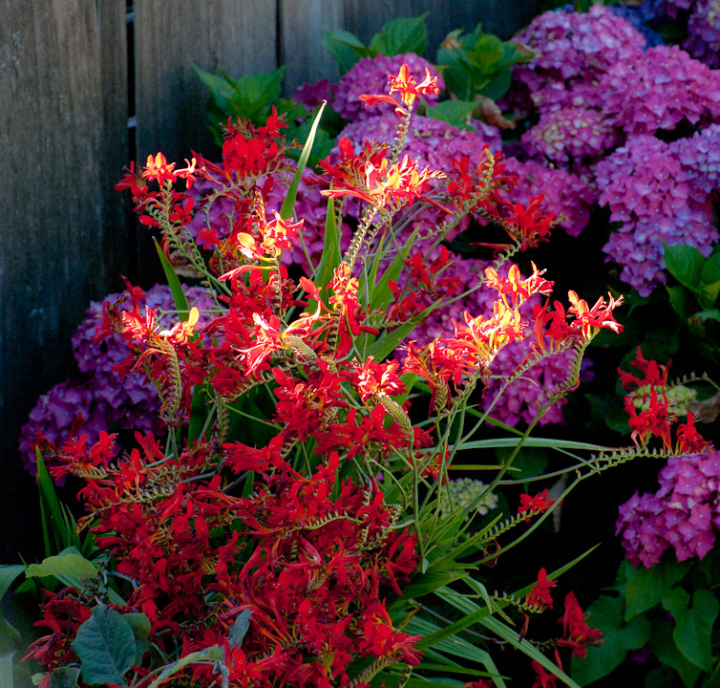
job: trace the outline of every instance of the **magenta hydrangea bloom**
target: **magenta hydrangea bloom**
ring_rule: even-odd
[[[552,210],[556,217],[564,216],[567,218],[559,224],[570,236],[578,236],[587,224],[595,201],[595,195],[588,183],[575,174],[563,170],[545,167],[532,161],[522,162],[514,158],[508,158],[505,173],[518,176],[519,180],[518,185],[506,193],[507,200],[527,205],[531,197],[544,195],[543,213]]]
[[[92,302],[86,313],[86,317],[71,339],[78,366],[83,375],[80,379],[68,380],[54,387],[40,398],[30,413],[28,422],[21,428],[20,451],[24,464],[30,472],[35,473],[35,453],[32,447],[40,431],[45,439],[57,444],[69,439],[68,435],[79,413],[84,418],[78,429],[80,435],[87,434],[90,444],[98,440],[101,431],[116,428],[122,430],[136,430],[144,433],[155,432],[161,429],[156,420],[160,410],[160,402],[154,388],[142,372],[130,372],[122,379],[113,368],[127,359],[128,349],[120,334],[112,334],[100,342],[93,341],[97,328],[101,323],[103,302]],[[169,286],[157,285],[145,292],[144,306],[158,311],[157,323],[169,327],[176,318],[174,301]],[[218,308],[206,290],[199,287],[183,287],[189,303],[204,312]],[[105,300],[114,302],[121,298],[122,294],[109,294]],[[209,320],[209,316],[201,312],[200,325]],[[129,304],[120,305],[121,310],[129,309]]]
[[[651,134],[659,129],[672,130],[684,119],[693,124],[717,121],[720,117],[720,73],[695,60],[677,46],[660,45],[649,49],[634,59],[618,62],[603,80],[604,113],[629,134]]]
[[[662,258],[662,243],[673,245],[683,244],[696,247],[703,255],[708,256],[719,237],[713,222],[712,204],[705,193],[694,189],[672,146],[651,136],[637,136],[629,139],[627,143],[596,165],[596,181],[601,191],[599,203],[610,207],[611,221],[623,224],[603,248],[609,259],[622,266],[621,279],[635,287],[641,295],[648,296],[658,284],[667,281]]]
[[[670,547],[674,549],[677,560],[683,561],[692,557],[702,558],[713,548],[715,541],[715,532],[720,526],[720,452],[715,452],[688,457],[671,457],[659,474],[660,489],[654,494],[635,495],[619,509],[619,514],[616,524],[616,534],[620,535],[627,557],[634,566],[642,564],[648,569],[658,562],[663,552]]]
[[[336,85],[330,83],[329,79],[322,79],[313,83],[305,83],[299,86],[295,92],[289,97],[296,102],[305,105],[310,112],[315,108],[321,106],[324,101],[329,102],[334,101]]]
[[[720,68],[720,0],[697,0],[689,17],[687,27],[688,35],[682,47],[693,57],[713,68]]]
[[[634,59],[641,54],[645,44],[645,38],[626,20],[617,16],[603,5],[593,5],[588,13],[577,13],[571,10],[549,11],[538,16],[524,29],[516,35],[514,40],[525,44],[538,53],[531,61],[514,67],[513,74],[529,91],[535,104],[543,111],[575,106],[602,108],[605,95],[598,88],[599,79],[617,63]]]
[[[698,192],[708,194],[714,191],[720,190],[720,124],[713,124],[696,133],[693,137],[686,139],[681,139],[671,144],[678,157],[689,182]]]
[[[531,155],[541,155],[564,169],[572,169],[582,167],[612,148],[616,144],[617,135],[616,130],[603,114],[598,111],[585,108],[572,107],[544,113],[538,123],[522,136],[522,142]]]
[[[429,69],[432,76],[437,76],[440,91],[444,90],[445,85],[436,68],[423,58],[413,53],[389,57],[380,55],[360,59],[340,80],[337,86],[335,99],[332,103],[333,108],[344,118],[355,121],[359,118],[376,116],[383,105],[376,105],[366,108],[359,98],[365,94],[385,94],[389,92],[388,75],[397,75],[402,65],[407,64],[411,75],[419,82],[425,77],[425,68]],[[438,96],[422,96],[431,101],[436,100]]]

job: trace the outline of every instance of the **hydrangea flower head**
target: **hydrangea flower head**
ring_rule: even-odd
[[[695,133],[692,137],[678,140],[671,145],[679,159],[688,181],[698,192],[708,194],[714,191],[720,190],[720,124],[713,124]]]
[[[683,120],[694,124],[720,120],[720,73],[695,60],[677,46],[667,46],[659,45],[634,58],[616,63],[603,80],[602,89],[605,94],[605,114],[614,119],[615,125],[622,128],[629,134],[652,134],[659,129],[672,130]]]
[[[713,68],[720,67],[720,30],[720,0],[696,0],[688,21],[687,31],[688,35],[682,47],[694,58]]]
[[[426,59],[412,53],[390,57],[381,55],[362,58],[341,78],[337,86],[333,107],[341,116],[352,121],[377,114],[378,106],[365,107],[359,98],[363,94],[389,93],[388,76],[399,72],[403,65],[407,65],[411,74],[419,77],[424,74],[427,67],[433,76],[438,76],[438,86],[441,92],[445,87],[444,82],[435,69]],[[437,100],[437,96],[425,96],[430,101]]]

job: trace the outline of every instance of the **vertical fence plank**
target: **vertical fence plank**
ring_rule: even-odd
[[[137,113],[137,157],[143,162],[150,153],[163,151],[169,159],[181,161],[189,156],[190,148],[204,152],[210,148],[212,140],[207,128],[208,122],[205,111],[208,92],[193,70],[192,63],[205,71],[215,71],[219,65],[235,78],[252,72],[267,71],[277,68],[276,3],[268,0],[202,0],[135,0],[136,105]]]
[[[0,88],[5,107],[0,108],[0,139],[5,173],[0,193],[0,340],[0,464],[3,477],[0,499],[0,523],[17,523],[17,513],[28,514],[27,499],[32,483],[19,466],[17,443],[19,429],[40,393],[62,380],[72,367],[70,338],[91,298],[101,294],[106,273],[97,245],[101,227],[102,200],[97,152],[101,145],[102,124],[96,4],[85,0],[41,0],[31,3],[3,2],[0,26]],[[15,556],[26,519],[14,529],[5,528],[0,548],[3,562]]]
[[[127,275],[134,265],[132,250],[134,246],[134,237],[128,226],[127,195],[116,192],[113,188],[122,175],[123,167],[129,164],[130,156],[128,141],[128,74],[126,4],[125,0],[97,0],[100,47],[100,61],[103,131],[102,146],[99,152],[101,174],[100,181],[104,198],[103,219],[103,262],[113,291],[120,288],[120,274]]]
[[[333,57],[322,48],[321,42],[323,30],[333,32],[343,27],[343,4],[337,0],[279,0],[279,19],[281,47],[280,54],[280,63],[288,66],[284,83],[286,92],[291,93],[303,82],[313,82],[325,77],[335,82],[339,76],[337,64]]]

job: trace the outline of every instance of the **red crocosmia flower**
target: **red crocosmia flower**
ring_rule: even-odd
[[[135,162],[131,160],[129,168],[124,168],[128,171],[114,187],[116,191],[130,190],[134,201],[137,202],[147,194],[147,184],[144,180],[141,175],[138,175],[135,169]]]
[[[641,443],[645,443],[650,435],[661,439],[666,450],[671,449],[670,426],[678,419],[669,409],[670,402],[663,393],[661,400],[658,396],[657,390],[653,387],[651,392],[648,409],[638,412],[630,396],[625,397],[625,409],[630,417],[629,424],[632,431],[630,436],[637,445],[639,437]]]
[[[173,172],[176,163],[168,163],[165,157],[162,153],[158,153],[154,158],[151,154],[148,156],[146,165],[142,173],[142,177],[157,182],[162,185],[166,181],[175,182],[177,177]]]
[[[640,377],[636,376],[631,373],[627,373],[618,368],[618,372],[624,389],[641,388],[647,386],[660,386],[665,387],[668,383],[668,375],[671,364],[670,360],[666,365],[660,365],[654,360],[645,360],[640,347],[638,347],[636,357],[630,364],[640,371],[644,377]]]
[[[557,640],[557,645],[571,648],[574,655],[581,659],[587,655],[587,646],[599,646],[603,641],[602,632],[587,625],[586,621],[590,616],[584,614],[573,592],[569,592],[564,601],[564,613],[561,622],[563,626],[563,637]]]
[[[696,431],[694,415],[687,410],[687,423],[678,424],[676,450],[677,454],[686,453],[701,453],[713,450],[713,443],[706,440]]]
[[[526,604],[539,608],[539,609],[552,608],[553,604],[550,592],[550,589],[556,585],[555,581],[548,579],[546,569],[541,568],[538,575],[538,580],[531,591],[526,595]]]
[[[360,398],[364,402],[373,397],[382,395],[393,396],[406,392],[406,388],[397,374],[399,364],[396,360],[388,363],[377,363],[373,360],[373,356],[369,356],[367,360],[361,364],[353,362],[355,370],[354,381],[360,394]]]
[[[524,513],[529,512],[542,513],[546,511],[554,504],[556,500],[551,500],[547,499],[548,495],[548,489],[545,489],[534,496],[531,496],[527,494],[521,494],[520,499],[520,505],[518,508],[518,513]]]
[[[531,688],[557,688],[556,677],[545,670],[543,666],[537,662],[532,660],[531,665],[536,675],[536,679]]]
[[[391,87],[390,94],[398,92],[405,106],[411,107],[418,95],[436,95],[440,92],[437,83],[437,77],[433,77],[427,67],[425,69],[426,74],[424,79],[419,85],[416,81],[410,74],[408,65],[403,64],[397,75],[389,75],[388,80]]]
[[[470,682],[465,683],[465,688],[493,688],[493,684],[488,681],[489,680],[483,679],[478,679],[478,680]]]

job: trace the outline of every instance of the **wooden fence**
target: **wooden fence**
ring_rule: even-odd
[[[70,339],[89,301],[121,289],[121,273],[148,288],[154,278],[152,250],[144,233],[137,233],[123,197],[111,190],[129,159],[144,160],[149,153],[163,150],[170,160],[182,160],[192,150],[207,151],[211,143],[204,109],[207,93],[191,67],[191,62],[208,71],[221,66],[234,77],[287,64],[286,90],[323,77],[337,78],[337,67],[320,46],[321,30],[347,29],[366,43],[389,18],[429,13],[430,58],[447,32],[455,28],[471,29],[481,20],[485,29],[507,38],[534,16],[537,0],[136,0],[132,6],[126,0],[0,0],[0,145],[2,169],[0,184],[0,507],[0,563],[14,557],[25,531],[7,528],[18,512],[33,513],[36,500],[32,481],[20,468],[16,447],[19,430],[39,395],[74,372]],[[37,532],[35,523],[27,522],[27,529]]]

